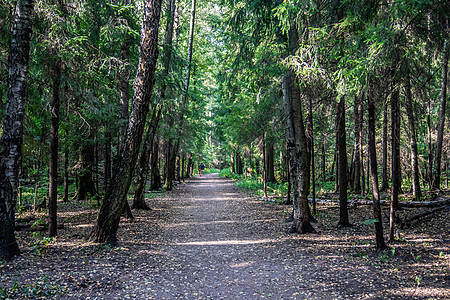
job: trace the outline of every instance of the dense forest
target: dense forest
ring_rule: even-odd
[[[0,113],[2,117],[0,167],[0,258],[8,260],[21,253],[14,234],[17,212],[44,210],[47,216],[45,223],[49,238],[58,235],[58,206],[62,203],[94,199],[98,204],[98,217],[91,236],[93,241],[115,245],[121,214],[132,217],[134,209],[149,209],[144,197],[147,190],[171,190],[175,184],[197,172],[197,167],[202,161],[210,169],[227,169],[230,174],[256,178],[266,185],[277,183],[283,187],[282,200],[293,207],[291,232],[306,233],[315,231],[313,223],[317,194],[338,193],[340,227],[351,226],[347,208],[350,198],[369,201],[374,211],[367,218],[375,228],[377,249],[387,248],[385,236],[394,241],[396,213],[406,202],[427,204],[437,200],[448,205],[444,192],[448,191],[450,152],[447,100],[450,20],[450,6],[447,1],[433,0],[402,1],[292,0],[216,1],[155,0],[137,1],[66,1],[0,0]],[[383,232],[381,208],[385,201],[391,205],[389,233]]]

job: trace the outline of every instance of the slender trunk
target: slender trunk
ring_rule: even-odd
[[[443,143],[445,124],[445,112],[447,96],[447,84],[448,64],[449,56],[450,52],[448,48],[448,43],[446,40],[444,47],[444,56],[442,64],[442,71],[441,92],[441,96],[439,112],[439,122],[436,143],[434,159],[433,167],[432,172],[432,188],[440,191],[441,181],[441,162]]]
[[[69,159],[67,149],[64,154],[64,193],[63,200],[64,202],[68,202],[69,198]]]
[[[378,171],[376,151],[376,146],[375,135],[376,131],[375,126],[376,121],[375,114],[375,100],[373,96],[369,90],[368,107],[368,148],[370,164],[370,174],[372,185],[373,207],[373,214],[375,222],[374,223],[376,239],[376,245],[377,249],[383,249],[387,248],[384,238],[382,220],[382,216],[381,211],[379,190],[378,185]]]
[[[241,175],[243,174],[243,167],[242,163],[241,154],[238,150],[236,153],[236,161],[235,165],[236,170],[236,174]]]
[[[431,110],[431,97],[428,97],[427,114],[427,130],[428,150],[428,165],[426,173],[427,181],[431,190],[432,187],[432,178],[433,158],[433,150],[432,137]]]
[[[316,209],[315,180],[315,169],[314,156],[315,158],[314,149],[314,143],[313,120],[313,114],[312,95],[309,95],[308,107],[307,114],[306,133],[310,163],[311,173],[312,199],[313,213],[316,213]]]
[[[130,55],[131,38],[126,35],[120,49],[120,54],[121,64],[118,71],[119,81],[119,141],[118,149],[119,154],[123,146],[125,138],[126,133],[129,114],[129,103],[130,99],[129,95],[130,85],[129,81],[130,75],[129,61]]]
[[[173,146],[169,148],[167,164],[167,170],[165,183],[165,187],[168,191],[172,189],[172,180],[174,179],[175,171],[176,157],[177,157],[180,145],[180,139],[184,124],[184,111],[187,105],[188,93],[190,82],[191,77],[192,61],[193,50],[194,34],[195,16],[196,8],[196,0],[192,0],[191,5],[191,10],[190,25],[189,34],[188,49],[186,73],[185,78],[184,87],[179,109],[177,129],[178,131],[177,135],[173,142]]]
[[[266,181],[272,183],[276,183],[275,173],[274,164],[274,147],[273,143],[269,142],[268,143],[266,139],[265,153],[266,161],[265,160],[266,166]],[[251,168],[251,161],[249,165]]]
[[[88,198],[96,195],[97,191],[95,187],[94,173],[93,170],[95,162],[94,163],[95,153],[95,146],[89,141],[83,145],[80,151],[81,170],[79,174],[79,179],[78,200],[84,200]]]
[[[1,138],[1,143],[3,147],[0,157],[0,258],[7,260],[11,260],[14,256],[20,255],[20,251],[14,234],[15,220],[15,208],[17,200],[18,176],[18,169],[21,156],[21,151],[23,140],[23,123],[27,84],[28,68],[30,44],[32,27],[31,17],[34,3],[33,1],[20,0],[17,1],[10,52],[10,67],[8,75],[8,88],[6,106],[3,123],[3,130]]]
[[[147,133],[145,138],[142,152],[140,158],[137,178],[137,182],[132,207],[134,209],[141,209],[148,210],[150,209],[145,202],[145,189],[147,181],[149,170],[149,158],[151,154],[152,149],[157,127],[160,120],[162,111],[161,107],[155,107],[153,113]]]
[[[263,185],[264,197],[267,198],[267,168],[266,149],[265,132],[263,135],[263,143],[262,147],[263,153],[263,177],[262,175],[263,181]],[[244,173],[247,174],[247,172]]]
[[[357,193],[361,193],[361,157],[360,153],[361,145],[361,131],[362,127],[361,118],[361,105],[360,107],[361,97],[357,96],[355,99],[354,115],[355,137],[354,151],[355,153],[353,163],[354,167],[353,178],[352,183],[353,181],[353,192]]]
[[[395,215],[396,211],[399,207],[399,196],[401,180],[400,167],[400,109],[399,92],[396,86],[396,81],[394,81],[393,85],[393,91],[391,97],[391,161],[391,199],[390,222],[390,241],[394,241],[394,227]]]
[[[131,182],[133,170],[136,162],[143,134],[146,117],[148,112],[153,90],[155,72],[158,55],[158,33],[161,8],[161,0],[147,0],[144,5],[144,14],[141,33],[140,56],[135,82],[135,91],[133,99],[132,108],[125,140],[124,146],[121,151],[115,168],[111,183],[103,199],[98,217],[96,226],[93,233],[97,242],[112,244],[117,244],[117,231],[120,219],[120,215],[125,205],[127,193]]]
[[[161,181],[161,177],[158,165],[159,151],[159,140],[157,137],[155,143],[154,141],[153,149],[151,155],[151,185],[150,190],[158,190],[162,188]]]
[[[108,188],[111,181],[111,136],[109,132],[106,133],[105,144],[105,153],[104,172],[104,190],[106,191]]]
[[[388,107],[387,103],[384,103],[383,108],[384,106],[383,113],[383,128],[382,149],[382,184],[380,190],[384,192],[388,190],[389,186],[388,181]]]
[[[321,148],[322,154],[322,158],[321,156],[322,162],[322,178],[324,182],[327,181],[326,174],[326,163],[325,158],[326,160],[325,153],[325,141],[323,141],[322,144]]]
[[[60,62],[56,62],[54,67],[53,93],[51,108],[51,118],[50,141],[50,155],[49,178],[49,205],[48,209],[49,213],[48,220],[48,233],[49,237],[53,237],[57,235],[57,207],[58,185],[58,142],[59,136],[58,134],[60,118],[60,94],[61,72]]]
[[[406,97],[405,100],[405,104],[408,120],[408,124],[410,133],[411,151],[411,162],[413,174],[412,173],[413,178],[413,182],[412,187],[413,191],[413,195],[417,201],[421,201],[421,191],[419,174],[418,159],[418,150],[416,132],[415,125],[415,121],[412,104],[412,95],[411,90],[410,79],[408,78],[406,79],[405,90]]]
[[[343,227],[347,227],[351,226],[349,221],[348,212],[347,202],[348,198],[347,190],[348,186],[347,169],[346,139],[345,124],[345,97],[342,97],[338,105],[337,119],[338,128],[337,132],[338,136],[339,170],[339,188],[340,218],[338,226]]]

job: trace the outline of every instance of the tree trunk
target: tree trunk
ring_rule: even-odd
[[[176,157],[177,157],[180,145],[180,139],[183,128],[184,120],[184,111],[187,105],[188,93],[190,83],[192,64],[193,47],[194,35],[195,15],[196,9],[196,0],[192,0],[191,4],[191,8],[190,27],[189,32],[188,51],[186,73],[183,92],[182,97],[180,102],[178,118],[178,133],[176,137],[173,142],[173,147],[169,147],[167,169],[165,184],[165,188],[168,190],[172,190],[172,181],[175,177],[175,173]]]
[[[391,165],[391,200],[390,223],[390,240],[393,241],[394,239],[394,225],[395,213],[399,206],[399,202],[398,198],[400,191],[401,178],[400,155],[400,109],[399,92],[396,86],[396,80],[393,83],[393,91],[391,97]]]
[[[337,129],[338,138],[338,142],[339,174],[339,186],[340,218],[338,226],[343,227],[347,227],[351,226],[348,215],[348,209],[347,204],[348,196],[347,191],[348,187],[347,166],[346,140],[345,121],[345,97],[342,97],[338,105],[337,117],[338,131]]]
[[[375,125],[376,121],[375,114],[375,100],[370,90],[369,89],[368,108],[368,146],[370,165],[370,174],[372,186],[373,206],[373,214],[375,222],[374,223],[376,238],[376,249],[383,249],[387,248],[384,238],[383,229],[381,209],[380,202],[380,198],[378,184],[378,171],[376,151],[376,143],[375,139],[376,131]]]
[[[20,255],[20,251],[14,234],[15,218],[15,208],[17,200],[18,176],[18,169],[21,156],[21,151],[23,140],[23,123],[27,84],[29,55],[32,26],[31,18],[34,2],[32,1],[21,0],[17,1],[10,52],[10,66],[8,76],[8,87],[6,107],[3,123],[3,132],[1,138],[1,143],[3,147],[0,157],[0,258],[7,260],[11,260],[14,256]]]
[[[140,158],[137,179],[136,189],[135,190],[133,203],[131,208],[136,209],[141,209],[148,210],[150,209],[145,202],[145,189],[148,177],[149,169],[149,157],[150,157],[156,132],[161,116],[162,108],[157,106],[154,109],[153,115],[151,119],[149,128],[148,128],[144,143],[143,149]]]
[[[121,46],[120,53],[121,64],[118,71],[119,81],[119,139],[118,152],[120,153],[124,143],[126,133],[129,114],[129,96],[130,86],[129,81],[130,73],[129,62],[130,54],[131,38],[127,35],[124,40]]]
[[[421,191],[419,174],[418,159],[419,158],[415,125],[415,121],[412,104],[413,99],[412,98],[411,87],[409,78],[406,78],[405,91],[406,96],[405,99],[405,103],[406,111],[408,119],[408,125],[410,133],[411,151],[411,162],[413,174],[412,173],[413,179],[412,183],[413,194],[414,198],[418,201],[422,200],[421,199]]]
[[[382,149],[383,153],[382,154],[382,183],[380,191],[386,192],[387,191],[389,187],[388,180],[388,105],[384,102],[383,109],[383,128]]]
[[[64,202],[68,202],[69,194],[69,159],[67,149],[64,154],[64,193],[63,200]]]
[[[310,172],[306,137],[301,108],[301,98],[299,88],[292,73],[289,72],[282,77],[282,86],[286,120],[286,132],[288,143],[288,155],[293,194],[293,225],[290,232],[305,233],[315,231],[310,222],[308,207],[309,183],[310,185],[309,170]]]
[[[309,95],[308,107],[307,114],[306,135],[307,139],[308,149],[310,161],[311,175],[312,197],[312,201],[313,211],[314,215],[316,212],[316,206],[315,183],[315,164],[314,160],[315,156],[314,149],[314,143],[313,120],[313,114],[312,95]]]
[[[111,136],[109,132],[106,133],[105,142],[105,150],[104,175],[104,190],[106,191],[108,188],[111,181]]]
[[[153,148],[151,155],[151,185],[150,190],[158,190],[162,188],[161,181],[161,177],[158,165],[159,151],[159,140],[158,137],[154,143]]]
[[[57,235],[57,208],[58,186],[58,142],[59,136],[58,134],[60,118],[60,94],[61,72],[60,62],[56,61],[54,66],[52,100],[51,109],[51,118],[50,141],[50,155],[49,178],[49,205],[48,209],[49,213],[48,220],[48,233],[49,237],[53,237]]]
[[[266,149],[265,132],[263,135],[263,143],[262,147],[263,157],[263,177],[262,175],[263,180],[263,184],[264,198],[268,199],[267,198],[267,164],[268,160],[266,157],[267,153]],[[247,174],[247,172],[244,173]],[[273,156],[272,157],[273,159]]]
[[[81,170],[79,173],[79,181],[78,196],[78,200],[84,200],[88,198],[96,195],[97,191],[95,187],[95,183],[93,173],[94,162],[95,152],[95,147],[92,143],[92,141],[87,141],[82,146],[80,156],[81,166]]]
[[[447,96],[447,82],[448,64],[449,56],[450,52],[448,48],[448,41],[446,41],[444,47],[444,56],[442,64],[442,73],[441,92],[441,96],[439,112],[439,122],[436,143],[434,159],[433,167],[432,172],[432,188],[440,191],[441,181],[441,163],[443,143],[444,132],[445,126],[445,112]]]
[[[161,8],[161,0],[147,0],[144,5],[144,14],[141,33],[140,56],[135,82],[135,91],[132,104],[132,108],[126,135],[124,146],[120,153],[114,172],[111,183],[103,199],[98,217],[96,226],[93,233],[96,241],[102,243],[117,244],[117,231],[120,219],[120,215],[125,205],[127,193],[131,182],[133,172],[140,146],[144,129],[145,122],[152,96],[152,92],[154,84],[154,78],[158,53],[158,33]]]
[[[362,147],[361,136],[362,132],[361,111],[361,97],[357,96],[355,99],[354,114],[355,134],[354,151],[355,153],[353,163],[354,168],[353,177],[353,181],[352,179],[353,185],[352,190],[356,193],[361,193],[361,158],[360,151]]]
[[[236,174],[241,175],[243,174],[243,166],[242,162],[241,155],[240,151],[237,151],[236,154],[236,163],[235,161]]]
[[[266,141],[265,149],[266,157],[266,181],[272,183],[276,183],[274,164],[274,147],[273,143],[269,142]]]

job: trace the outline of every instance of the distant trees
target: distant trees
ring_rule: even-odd
[[[440,1],[396,2],[383,3],[377,2],[312,1],[267,1],[263,4],[258,1],[230,3],[229,29],[227,36],[234,47],[226,50],[228,54],[222,68],[229,75],[222,78],[220,106],[216,111],[216,124],[227,128],[228,136],[221,137],[220,144],[224,144],[246,139],[247,144],[252,143],[263,126],[270,126],[286,136],[289,154],[293,146],[289,131],[296,126],[307,126],[298,119],[290,126],[284,131],[269,119],[259,126],[242,126],[241,119],[234,117],[236,103],[242,103],[242,107],[262,98],[260,90],[251,87],[263,76],[273,83],[273,88],[284,92],[282,70],[287,67],[295,74],[289,82],[297,82],[301,101],[287,110],[283,121],[291,122],[289,111],[301,106],[308,108],[307,117],[314,126],[314,145],[307,149],[321,149],[323,159],[319,160],[323,179],[317,184],[324,185],[333,178],[340,193],[341,225],[350,225],[345,207],[348,200],[347,180],[352,192],[363,194],[373,193],[377,248],[385,248],[380,208],[380,191],[390,192],[393,208],[391,215],[391,240],[393,236],[395,211],[399,206],[399,194],[410,188],[416,200],[420,200],[423,189],[439,189],[442,176],[439,170],[446,165],[440,159],[443,149],[441,129],[446,117],[442,110],[446,92],[448,56],[448,6]],[[259,108],[253,111],[240,109],[250,120],[263,111]],[[283,33],[293,29],[298,31],[298,37],[281,38]],[[284,138],[279,138],[273,147],[282,153]],[[382,168],[382,187],[378,188],[378,166]],[[405,111],[409,121],[402,124],[400,116]],[[269,114],[280,117],[274,111],[278,106],[274,104]],[[373,182],[366,190],[365,176]],[[286,56],[282,55],[283,49],[294,49]],[[271,65],[263,73],[260,69],[267,64]],[[369,126],[365,127],[365,118],[369,118]],[[300,181],[291,176],[294,185]],[[333,136],[337,137],[337,145],[333,144]],[[315,162],[311,170],[319,167]],[[330,122],[336,115],[336,123]],[[428,53],[437,53],[433,58]],[[294,193],[294,215],[296,210]],[[336,106],[334,99],[340,100]]]
[[[17,254],[13,232],[13,208],[32,203],[34,208],[48,208],[49,235],[56,236],[58,197],[65,201],[94,199],[101,207],[95,237],[98,241],[114,243],[122,209],[128,206],[128,191],[134,191],[134,208],[149,208],[145,201],[146,188],[160,189],[163,181],[168,189],[178,180],[191,175],[193,167],[201,160],[209,166],[230,167],[236,173],[263,178],[268,185],[288,183],[293,193],[294,224],[292,231],[309,232],[314,230],[308,201],[318,192],[335,188],[340,196],[340,226],[350,225],[352,216],[346,208],[349,195],[372,195],[377,247],[384,248],[380,200],[393,197],[391,240],[394,232],[395,212],[404,192],[412,192],[416,201],[422,199],[432,190],[439,193],[449,175],[449,137],[447,104],[449,19],[448,5],[441,1],[395,1],[384,3],[373,1],[223,1],[219,3],[197,3],[190,0],[167,0],[161,3],[162,26],[150,30],[161,35],[159,51],[153,35],[152,57],[148,57],[149,65],[139,64],[140,55],[151,55],[139,48],[140,27],[144,11],[135,1],[42,1],[35,7],[34,34],[29,30],[32,2],[17,0],[17,8],[27,12],[14,20],[12,3],[3,1],[0,7],[0,96],[0,112],[3,116],[1,213],[2,231],[0,243],[14,245],[1,255],[9,258]],[[16,191],[27,191],[26,195],[16,204]],[[31,50],[28,78],[26,60],[28,46]],[[155,8],[161,4],[152,0],[144,8]],[[135,73],[135,85],[130,84]]]

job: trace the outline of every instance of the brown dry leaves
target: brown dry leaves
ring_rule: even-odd
[[[97,213],[86,204],[72,204],[61,207],[60,219],[65,225],[55,243],[41,246],[41,254],[29,246],[33,238],[30,233],[20,232],[18,237],[24,254],[15,261],[0,264],[0,286],[9,293],[11,299],[36,298],[77,299],[330,299],[443,299],[450,298],[448,212],[443,211],[433,218],[425,221],[424,225],[401,230],[401,239],[391,250],[379,253],[374,250],[372,227],[363,224],[371,215],[370,207],[361,206],[350,210],[352,229],[336,229],[338,210],[333,207],[319,207],[318,222],[314,224],[319,233],[308,235],[287,234],[289,226],[286,222],[290,207],[261,202],[240,192],[229,180],[208,175],[189,180],[164,196],[147,201],[152,211],[134,211],[136,218],[133,222],[122,220],[119,236],[120,247],[112,248],[86,242]],[[34,296],[29,293],[33,288],[42,294]]]

